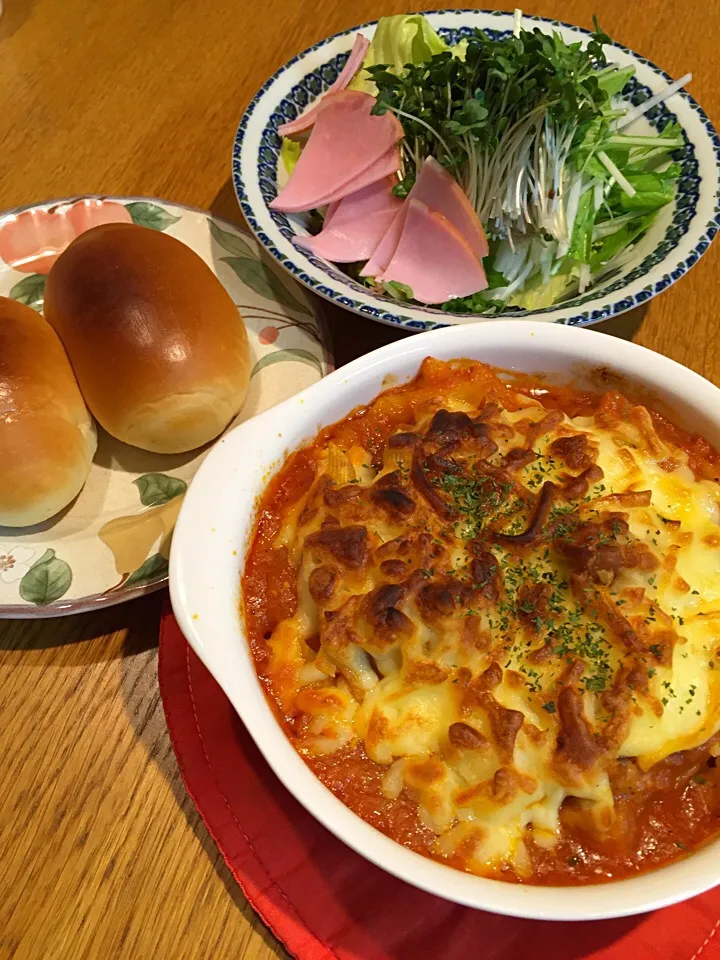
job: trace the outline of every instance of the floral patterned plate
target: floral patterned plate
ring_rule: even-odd
[[[122,444],[99,429],[97,454],[85,487],[69,507],[44,524],[20,529],[0,526],[0,618],[47,617],[76,613],[115,604],[164,586],[167,580],[167,560],[172,530],[186,489],[208,448],[181,455],[156,455]],[[332,365],[322,325],[304,291],[269,260],[247,230],[199,210],[154,199],[84,197],[41,204],[0,214],[0,294],[27,304],[41,312],[46,276],[55,259],[76,235],[103,222],[131,222],[166,232],[187,244],[208,263],[238,305],[248,330],[253,367],[247,400],[234,425],[283,400],[321,378]]]

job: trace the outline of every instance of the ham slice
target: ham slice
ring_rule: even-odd
[[[283,137],[291,137],[307,130],[315,123],[318,111],[327,95],[344,90],[361,67],[368,49],[371,42],[361,35],[357,34],[346,64],[336,80],[324,94],[300,116],[278,127],[278,134]]]
[[[345,91],[326,95],[307,143],[287,184],[270,204],[270,209],[286,212],[302,212],[330,203],[381,179],[398,169],[398,153],[396,145],[403,135],[403,129],[396,117],[389,112],[381,116],[370,115],[376,99],[360,91]]]
[[[360,272],[360,276],[377,277],[386,270],[396,250],[404,227],[409,205],[405,201],[395,216],[386,233],[368,261]]]
[[[329,209],[323,229],[318,235],[294,238],[296,245],[330,261],[344,263],[366,260],[375,250],[403,203],[391,193],[396,177],[387,177],[345,197]]]
[[[422,203],[431,210],[444,216],[460,234],[477,258],[481,259],[488,254],[488,243],[480,220],[459,184],[454,179],[434,158],[430,157],[425,160],[419,176],[407,197]],[[385,271],[394,255],[404,228],[407,209],[406,203],[399,212],[379,246],[361,272],[361,276],[378,277]]]
[[[483,268],[474,251],[453,224],[442,214],[432,211],[423,203],[408,196],[405,223],[396,249],[386,270],[377,278],[381,281],[394,281],[410,286],[415,299],[428,304],[442,303],[456,297],[465,297],[488,287]]]
[[[460,186],[447,170],[432,157],[427,157],[416,181],[408,196],[428,206],[433,211],[442,214],[458,231],[479,259],[488,255],[489,249],[485,233],[475,210]]]
[[[334,201],[328,205],[325,213],[324,222],[324,227],[327,227],[331,221],[340,204],[341,201]]]
[[[367,169],[347,183],[322,197],[313,207],[318,207],[327,205],[332,207],[336,202],[368,186],[397,173],[401,165],[400,154],[398,147],[393,147],[385,154],[374,162]]]

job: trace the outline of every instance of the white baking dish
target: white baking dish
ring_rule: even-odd
[[[246,641],[241,613],[241,576],[258,498],[269,476],[282,464],[286,454],[358,405],[368,402],[387,386],[413,377],[423,358],[475,358],[509,370],[547,374],[555,381],[603,381],[650,396],[656,407],[671,414],[674,421],[720,445],[720,390],[698,375],[668,359],[629,342],[600,333],[529,321],[499,321],[442,329],[399,341],[369,354],[340,369],[298,395],[243,424],[220,440],[201,466],[189,490],[177,522],[170,561],[170,585],[173,608],[187,640],[222,687],[279,779],[316,818],[353,849],[397,877],[446,899],[495,913],[552,920],[587,920],[632,915],[683,900],[720,883],[720,841],[713,842],[679,862],[632,879],[598,885],[558,888],[512,884],[469,875],[425,858],[392,841],[354,814],[317,780],[284,735],[264,697]]]

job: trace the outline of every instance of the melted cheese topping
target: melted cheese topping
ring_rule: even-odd
[[[570,418],[508,388],[508,404],[475,405],[449,395],[415,410],[415,420],[390,438],[379,461],[358,447],[346,450],[328,443],[319,460],[317,478],[307,495],[287,509],[275,546],[286,548],[297,577],[298,610],[272,633],[269,676],[273,691],[298,732],[297,746],[311,756],[331,753],[361,742],[367,755],[384,769],[383,790],[391,800],[405,791],[416,802],[419,818],[437,834],[433,852],[481,873],[506,864],[522,877],[530,871],[526,841],[553,846],[560,832],[559,810],[566,797],[580,798],[591,811],[598,831],[613,821],[612,768],[618,758],[634,758],[643,771],[673,753],[702,745],[720,729],[720,486],[692,475],[686,452],[659,438],[648,412],[639,405],[623,420],[601,406],[596,416]]]

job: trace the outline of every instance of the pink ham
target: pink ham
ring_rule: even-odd
[[[433,211],[441,214],[449,220],[462,236],[478,258],[483,259],[489,252],[487,238],[476,212],[461,187],[445,168],[432,157],[428,157],[425,161],[415,184],[408,196],[423,203]]]
[[[278,134],[283,137],[291,137],[307,130],[314,124],[319,109],[328,94],[343,91],[353,78],[362,65],[370,43],[362,34],[357,34],[347,61],[343,69],[335,81],[324,95],[319,99],[302,115],[278,127]]]
[[[332,192],[324,195],[315,206],[333,205],[337,201],[368,186],[397,173],[401,165],[400,153],[398,147],[393,147],[363,172]]]
[[[442,214],[432,211],[423,203],[408,196],[406,219],[398,245],[386,270],[378,279],[382,281],[394,281],[410,286],[415,299],[428,304],[442,303],[456,297],[465,297],[488,287],[483,268],[474,251],[453,224]]]
[[[317,118],[309,139],[287,184],[270,204],[270,209],[287,212],[306,211],[332,202],[388,175],[398,169],[396,144],[403,136],[402,126],[394,115],[389,112],[381,116],[370,115],[376,101],[372,96],[358,91],[344,91],[327,95]]]
[[[342,199],[328,212],[322,232],[316,236],[295,238],[296,245],[309,250],[316,255],[334,262],[347,263],[365,260],[373,253],[402,205],[401,201],[393,195],[392,190],[397,178],[387,177]]]
[[[341,201],[334,201],[328,205],[325,213],[324,222],[324,227],[327,227],[331,221],[340,204]]]
[[[384,236],[368,261],[360,272],[360,276],[377,277],[386,270],[396,250],[404,227],[408,209],[408,205],[405,201],[398,211]]]
[[[425,160],[419,176],[408,197],[424,204],[431,210],[444,216],[457,230],[479,260],[488,255],[488,243],[481,223],[475,211],[460,186],[434,158],[430,157]],[[394,254],[404,227],[407,210],[405,205],[399,212],[379,246],[361,272],[361,276],[378,277],[386,269]]]

